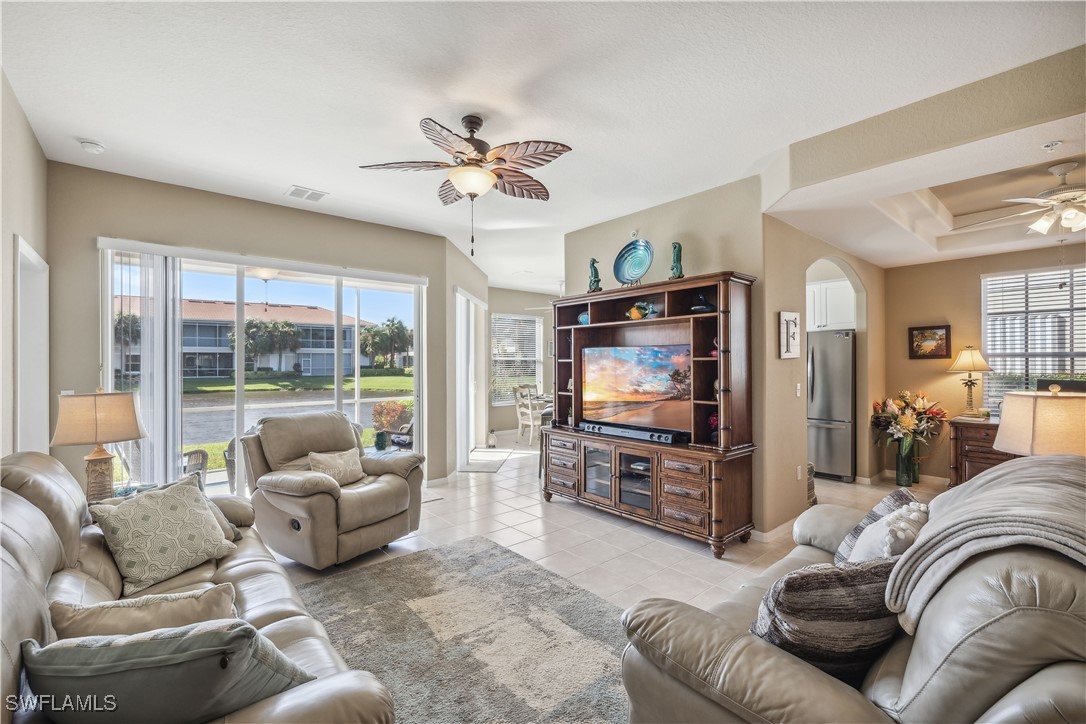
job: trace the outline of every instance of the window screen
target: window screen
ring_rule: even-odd
[[[982,290],[984,309],[984,356],[993,370],[984,376],[984,405],[995,409],[1005,392],[1012,390],[1035,389],[1037,379],[1086,379],[1086,268],[1062,269],[1000,275],[982,279]]]
[[[491,404],[497,406],[514,404],[513,387],[521,385],[538,386],[542,379],[542,357],[541,352],[542,318],[533,317],[491,314],[492,378],[490,394]]]

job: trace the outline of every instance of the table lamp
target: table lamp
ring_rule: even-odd
[[[952,373],[959,372],[968,372],[968,377],[960,381],[966,388],[966,409],[960,416],[967,417],[981,417],[973,405],[973,388],[980,382],[980,378],[974,378],[971,373],[992,371],[991,368],[983,358],[979,351],[970,346],[966,346],[958,355],[952,365],[947,371]]]
[[[104,448],[103,444],[140,439],[146,435],[136,407],[134,392],[116,392],[108,393],[99,388],[93,394],[60,395],[57,424],[50,446],[95,445],[94,450],[86,457],[87,499],[92,502],[113,496],[113,454]]]
[[[1047,392],[1012,391],[1004,394],[999,429],[992,446],[997,450],[1021,456],[1063,454],[1086,455],[1086,393],[1061,393],[1057,384]]]

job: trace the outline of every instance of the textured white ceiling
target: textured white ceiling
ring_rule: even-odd
[[[360,171],[358,164],[442,158],[417,129],[427,115],[455,129],[465,112],[481,113],[487,121],[480,136],[493,144],[526,139],[558,140],[574,150],[535,175],[551,189],[551,202],[515,200],[493,192],[476,203],[477,262],[497,286],[556,292],[562,273],[562,233],[748,176],[786,145],[1082,44],[1082,3],[454,3],[3,3],[3,66],[49,159],[254,199],[440,234],[467,249],[468,205],[442,207],[435,196],[441,174]],[[317,206],[282,196],[291,183],[330,192]],[[79,150],[75,137],[98,139],[109,151],[100,157]]]

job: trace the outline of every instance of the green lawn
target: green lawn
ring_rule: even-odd
[[[301,377],[287,376],[285,377],[268,377],[245,381],[245,392],[260,392],[314,390],[334,390],[334,376],[315,376]],[[401,393],[405,395],[412,394],[414,390],[414,378],[410,376],[377,376],[361,378],[361,394],[372,396],[389,396]],[[186,378],[183,383],[183,394],[226,393],[235,392],[234,380],[227,378]],[[344,379],[344,391],[354,392],[354,378]]]

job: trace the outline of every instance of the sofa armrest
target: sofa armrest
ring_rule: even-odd
[[[210,501],[216,505],[231,524],[238,527],[251,527],[255,522],[255,511],[251,503],[248,499],[235,495],[222,494],[209,496]]]
[[[406,479],[412,471],[420,466],[426,460],[422,454],[403,452],[396,452],[372,456],[368,455],[361,457],[361,465],[366,475],[394,474]]]
[[[868,513],[854,508],[832,504],[818,504],[804,511],[795,521],[793,527],[793,538],[797,545],[811,545],[832,554],[836,553],[842,541]]]
[[[893,721],[858,691],[802,660],[748,632],[750,621],[722,618],[681,602],[650,597],[625,610],[621,618],[631,645],[655,666],[700,694],[748,721],[768,721],[887,722]]]
[[[263,490],[293,496],[306,497],[321,493],[326,493],[337,499],[342,495],[340,485],[331,477],[325,474],[311,471],[276,471],[262,475],[257,481],[257,487]]]
[[[387,688],[370,672],[351,670],[323,677],[298,686],[227,715],[221,721],[227,724],[277,722],[364,722],[368,724],[393,724],[395,719],[393,700]]]

